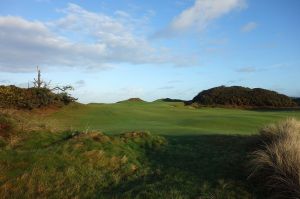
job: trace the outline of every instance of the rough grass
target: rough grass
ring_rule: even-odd
[[[114,187],[125,182],[129,182],[144,176],[156,175],[153,171],[149,169],[149,163],[145,159],[145,153],[149,150],[158,150],[165,142],[164,138],[141,132],[127,133],[126,136],[108,136],[98,132],[68,132],[56,134],[44,132],[32,132],[31,136],[22,142],[19,146],[12,148],[8,145],[0,149],[0,198],[113,198],[115,193],[110,190]]]
[[[0,198],[156,198],[195,198],[208,199],[255,198],[255,189],[246,181],[247,173],[246,169],[247,153],[253,148],[253,137],[243,136],[203,135],[199,136],[162,137],[146,132],[130,132],[117,135],[107,135],[96,131],[76,132],[40,132],[36,131],[28,134],[17,146],[8,144],[0,148]]]
[[[276,124],[270,125],[260,131],[260,135],[264,144],[261,150],[254,151],[253,156],[252,164],[254,167],[253,176],[259,177],[261,179],[265,179],[265,185],[270,189],[271,197],[274,198],[289,198],[293,199],[300,198],[300,122],[294,119],[288,119],[284,121]]]

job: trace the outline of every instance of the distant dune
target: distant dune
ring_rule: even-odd
[[[131,102],[145,102],[145,101],[139,98],[129,98],[129,99],[117,102],[118,103]]]

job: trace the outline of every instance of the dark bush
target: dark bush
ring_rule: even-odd
[[[30,109],[43,107],[54,104],[55,105],[67,104],[76,100],[76,99],[72,97],[68,94],[65,92],[60,93],[56,94],[51,91],[50,89],[46,88],[30,88],[26,89],[24,88],[20,88],[12,85],[10,86],[0,86],[0,108],[5,108]]]
[[[299,107],[300,105],[300,98],[293,98],[293,101],[298,104]]]
[[[220,86],[200,92],[196,97],[194,97],[191,103],[195,103],[203,105],[216,105],[233,106],[256,107],[294,107],[298,104],[289,97],[279,93],[265,89],[257,88],[252,89],[238,86],[234,86],[230,87]]]

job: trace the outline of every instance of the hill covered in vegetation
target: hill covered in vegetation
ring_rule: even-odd
[[[192,99],[191,103],[195,103],[201,105],[216,105],[227,106],[250,107],[266,107],[277,108],[292,107],[296,107],[297,103],[291,98],[285,95],[277,93],[277,92],[260,88],[254,88],[254,89],[238,86],[227,87],[225,86],[217,87],[202,91],[196,96]]]

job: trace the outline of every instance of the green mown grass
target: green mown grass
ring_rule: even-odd
[[[83,130],[88,129],[97,129],[110,134],[117,134],[124,131],[141,130],[149,131],[154,134],[165,135],[187,135],[210,134],[224,134],[228,135],[239,134],[243,134],[247,135],[257,133],[260,128],[269,123],[281,120],[287,117],[291,117],[300,118],[300,110],[288,111],[276,111],[272,110],[266,111],[244,110],[236,109],[212,108],[200,108],[198,109],[183,105],[183,103],[177,103],[155,102],[151,103],[135,102],[126,102],[128,103],[76,105],[69,106],[51,116],[50,119],[56,120],[61,128],[70,128]]]
[[[62,132],[48,130],[48,124],[38,125],[46,128],[30,132],[16,132],[15,136],[21,138],[14,142],[7,138],[0,139],[0,198],[199,198],[203,199],[266,198],[265,191],[256,186],[255,182],[247,180],[250,171],[248,167],[249,155],[257,146],[258,141],[255,134],[260,127],[287,117],[293,117],[300,118],[300,111],[254,111],[233,109],[207,108],[194,109],[190,107],[186,107],[181,103],[175,103],[157,102],[153,103],[133,102],[112,104],[97,104],[83,105],[75,104],[64,108],[55,113],[42,117],[41,121],[55,124],[55,129],[62,129]],[[123,132],[134,131],[149,131],[152,133],[130,133],[119,135]],[[99,133],[98,129],[106,134]]]

